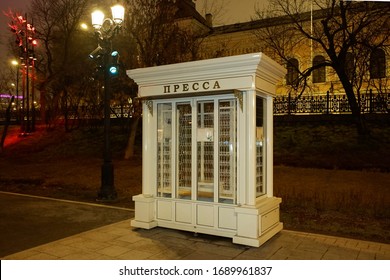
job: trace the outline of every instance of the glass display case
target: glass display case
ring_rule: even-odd
[[[139,84],[139,94],[143,101],[143,193],[133,197],[135,204],[135,218],[131,221],[131,226],[148,229],[158,226],[229,237],[236,243],[252,246],[260,246],[283,228],[279,218],[279,206],[282,200],[273,196],[273,98],[276,82],[286,73],[282,67],[261,53],[244,55],[131,70],[126,73]]]

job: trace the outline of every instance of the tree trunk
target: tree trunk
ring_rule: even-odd
[[[14,96],[12,96],[10,100],[9,104],[6,110],[6,117],[4,129],[2,135],[0,142],[0,153],[1,151],[2,153],[4,144],[8,129],[8,127],[11,121],[11,108],[12,104],[14,101]]]
[[[138,126],[140,118],[142,117],[138,116],[136,118],[135,116],[131,125],[130,135],[129,138],[125,152],[124,158],[127,159],[129,159],[134,156],[135,147],[135,140]]]
[[[353,89],[353,85],[350,82],[346,73],[343,68],[342,70],[335,68],[335,69],[342,84],[348,99],[348,102],[350,106],[352,115],[356,126],[358,135],[361,136],[365,137],[365,136],[369,135],[369,130],[365,121],[364,117],[361,113],[361,109]]]
[[[46,111],[46,89],[44,88],[42,88],[40,92],[40,116],[41,122],[46,124],[47,126]]]
[[[346,95],[347,95],[352,114],[357,130],[357,133],[361,136],[365,136],[369,135],[369,130],[362,114],[361,115],[360,107],[355,96],[353,92],[346,91]]]

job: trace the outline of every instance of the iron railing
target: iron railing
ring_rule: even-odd
[[[324,95],[304,96],[297,98],[291,96],[277,96],[274,100],[274,115],[286,115],[293,114],[297,115],[326,114],[349,114],[351,111],[346,94],[332,94],[328,93]],[[361,95],[358,99],[362,113],[390,113],[390,94],[376,94],[371,91]],[[71,108],[66,113],[68,119],[94,119],[102,117],[102,108],[98,106],[81,106],[83,107]],[[111,118],[129,118],[132,114],[132,108],[129,106],[111,106]],[[5,120],[6,102],[0,106],[0,122]],[[12,120],[16,120],[17,114],[18,113],[14,112],[10,115]],[[37,109],[36,115],[39,119],[39,113]]]
[[[277,115],[302,114],[347,114],[351,113],[351,109],[346,94],[332,94],[328,92],[324,95],[306,96],[302,96],[298,98],[292,97],[291,95],[287,96],[279,96],[274,99],[274,114]],[[362,113],[390,113],[390,94],[374,94],[371,90],[367,93],[361,94],[358,98],[358,103],[360,106]]]
[[[102,106],[97,106],[92,105],[88,106],[73,106],[69,108],[65,112],[64,110],[57,112],[55,119],[64,119],[66,114],[66,118],[70,120],[75,120],[79,119],[82,120],[95,119],[99,119],[103,118],[103,110]],[[118,119],[131,118],[133,112],[133,108],[129,106],[111,106],[111,110],[110,115],[111,119]],[[21,117],[26,115],[26,113],[22,111],[17,112],[15,108],[11,114],[11,120],[15,121]],[[5,106],[0,106],[0,122],[4,122],[6,118],[6,110]],[[40,115],[39,108],[36,108],[34,116],[40,121]],[[49,111],[48,114],[52,114]]]

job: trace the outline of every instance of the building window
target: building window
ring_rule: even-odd
[[[315,67],[315,68],[312,73],[313,73],[313,83],[319,83],[324,82],[326,81],[325,70],[325,66],[319,66],[320,65],[324,63],[325,63],[325,59],[323,56],[319,55],[318,55],[314,57],[313,62],[313,67]],[[318,65],[319,67],[317,68]]]
[[[287,61],[287,70],[286,81],[287,85],[294,85],[296,84],[298,80],[298,76],[299,64],[298,60],[294,58],[292,58]]]
[[[386,59],[384,50],[380,49],[376,49],[371,53],[370,62],[370,77],[373,79],[385,78],[386,74]]]

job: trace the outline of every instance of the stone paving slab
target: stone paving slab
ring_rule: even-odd
[[[53,242],[39,246],[4,257],[5,260],[117,260],[230,260],[256,260],[260,259],[273,260],[390,260],[390,244],[385,244],[338,237],[283,230],[259,248],[255,248],[241,245],[233,244],[229,238],[202,235],[194,236],[193,233],[163,228],[156,228],[149,230],[137,229],[130,227],[130,219],[81,233]]]

